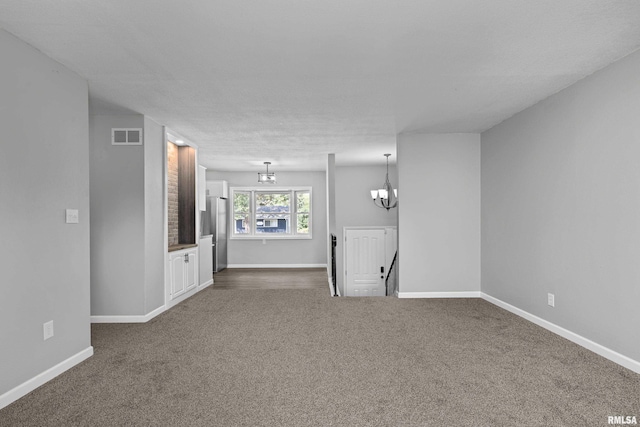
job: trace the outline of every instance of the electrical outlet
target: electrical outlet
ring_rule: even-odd
[[[552,307],[556,306],[555,305],[555,298],[554,294],[550,293],[548,293],[548,305]]]
[[[43,324],[44,337],[44,341],[54,336],[54,331],[53,320],[50,321]]]

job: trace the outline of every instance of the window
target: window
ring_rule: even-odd
[[[231,188],[232,214],[231,238],[311,238],[311,187],[284,188],[273,188],[269,189],[250,187]]]

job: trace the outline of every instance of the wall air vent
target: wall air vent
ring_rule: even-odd
[[[112,145],[121,145],[125,146],[136,145],[142,145],[142,128],[112,128]]]

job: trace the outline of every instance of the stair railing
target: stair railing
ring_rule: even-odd
[[[394,257],[388,271],[385,281],[385,296],[388,296],[394,294],[396,290],[397,274],[396,262],[398,253],[397,249],[394,256]],[[389,286],[390,278],[393,279],[391,283],[391,290]],[[392,275],[393,272],[393,277]]]

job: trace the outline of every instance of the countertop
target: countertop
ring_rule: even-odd
[[[168,252],[172,252],[181,250],[194,247],[197,247],[198,245],[194,243],[195,244],[182,244],[172,245],[168,247]]]

